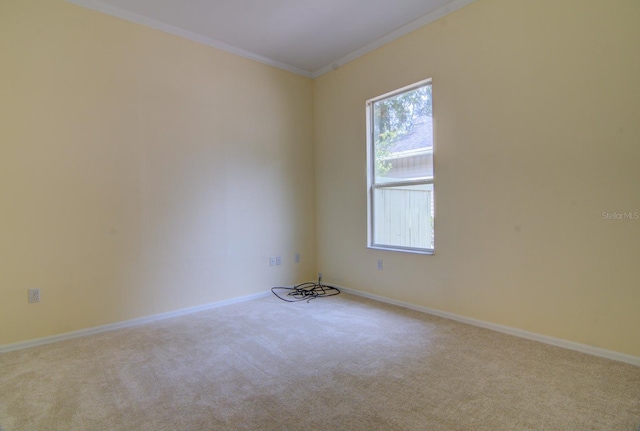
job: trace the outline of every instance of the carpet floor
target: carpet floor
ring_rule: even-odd
[[[290,304],[270,296],[152,323],[12,352],[0,354],[0,427],[1,431],[147,430],[367,430],[607,430],[636,431],[640,429],[640,368],[459,323],[343,293],[337,296]]]

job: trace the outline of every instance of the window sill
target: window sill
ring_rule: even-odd
[[[434,250],[425,250],[411,249],[399,248],[380,246],[374,245],[370,245],[366,248],[377,250],[406,253],[424,255],[435,255]]]

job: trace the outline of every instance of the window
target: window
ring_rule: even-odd
[[[367,101],[368,201],[368,247],[431,254],[434,249],[434,196],[432,90],[431,80],[426,80]]]

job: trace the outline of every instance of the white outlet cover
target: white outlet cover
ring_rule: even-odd
[[[29,289],[28,292],[28,302],[31,303],[36,303],[40,301],[40,290],[38,289]]]

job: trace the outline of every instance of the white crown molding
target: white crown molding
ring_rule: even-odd
[[[236,55],[278,68],[306,77],[314,79],[339,67],[363,55],[397,39],[477,0],[456,0],[407,24],[327,65],[312,72],[241,49],[203,35],[196,33],[153,19],[106,4],[99,0],[66,0],[67,2],[142,25],[193,41]]]
[[[157,321],[213,309],[224,306],[247,301],[272,295],[271,291],[267,291],[245,296],[187,308],[144,317],[85,329],[56,335],[7,345],[0,345],[0,354],[6,352],[24,349],[52,343],[96,334],[114,330],[127,328]]]
[[[98,0],[66,0],[67,2],[132,22],[190,40],[236,55],[253,60],[309,78],[311,77],[311,72],[274,60],[253,53],[227,44],[203,35],[196,33],[153,19],[106,4]]]
[[[633,365],[640,366],[640,357],[625,354],[618,352],[582,344],[539,334],[515,328],[479,320],[443,311],[420,306],[344,287],[333,284],[329,284],[344,292],[381,302],[444,318],[479,327],[551,345],[587,354]]]
[[[450,3],[411,22],[366,45],[327,65],[312,72],[311,78],[316,78],[354,60],[359,57],[393,41],[432,22],[461,8],[476,1],[477,0],[455,0]]]

